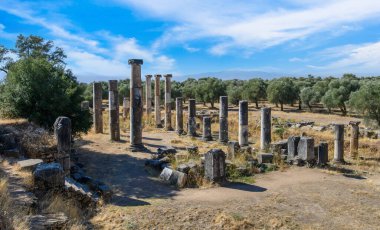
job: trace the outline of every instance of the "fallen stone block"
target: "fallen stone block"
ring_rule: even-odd
[[[27,160],[18,161],[17,163],[17,167],[21,170],[28,171],[34,171],[38,164],[42,163],[43,161],[40,159],[29,159]]]
[[[325,126],[313,126],[312,130],[313,128],[313,130],[321,132],[326,130],[328,128]]]
[[[177,152],[175,148],[171,147],[165,147],[161,148],[158,148],[157,150],[157,154],[160,155],[168,155],[175,154]]]
[[[190,170],[190,167],[186,164],[180,164],[177,168],[178,171],[182,172],[187,174]]]
[[[186,149],[190,156],[197,156],[199,154],[199,150],[197,146],[190,146],[186,147]]]
[[[257,159],[259,164],[268,163],[272,163],[273,161],[273,157],[275,156],[271,153],[260,153],[257,155]]]
[[[60,188],[64,187],[65,183],[65,179],[64,172],[61,165],[57,163],[41,163],[40,165],[39,163],[33,173],[34,185],[35,183],[36,187],[42,190],[46,190],[54,188]]]
[[[167,182],[172,185],[175,185],[180,188],[184,187],[186,184],[187,177],[185,173],[181,172],[168,168],[163,168],[165,169],[161,172],[160,177],[163,181]]]
[[[283,140],[273,143],[270,144],[272,152],[277,154],[281,154],[281,149],[287,149],[288,147],[288,140]]]
[[[64,187],[70,197],[74,198],[81,202],[81,204],[85,206],[89,205],[93,205],[99,201],[99,196],[92,192],[87,185],[83,184],[80,183],[70,178],[66,177],[64,181]]]
[[[56,213],[54,214],[47,214],[28,216],[27,218],[27,222],[29,226],[29,228],[27,229],[33,230],[54,229],[66,229],[68,226],[69,219],[68,218],[64,213]]]

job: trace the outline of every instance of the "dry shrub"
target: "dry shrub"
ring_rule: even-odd
[[[20,138],[20,141],[22,148],[27,156],[31,158],[45,158],[44,154],[46,155],[55,151],[55,141],[53,135],[49,134],[50,133],[46,130],[42,128],[37,127],[30,125],[29,127],[24,130],[22,130],[22,134]]]
[[[219,213],[215,218],[213,222],[214,226],[221,229],[250,229],[254,228],[254,224],[250,221],[248,220],[244,217],[237,213],[235,213],[231,215],[224,213]]]
[[[50,213],[57,213],[62,212],[71,220],[78,221],[82,220],[83,216],[83,212],[75,201],[67,198],[58,193],[51,192],[51,193],[46,194],[43,198],[39,203],[40,207],[43,211],[41,212]]]

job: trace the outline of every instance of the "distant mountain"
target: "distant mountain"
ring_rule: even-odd
[[[281,73],[274,73],[259,71],[254,71],[234,70],[225,70],[227,71],[211,72],[185,75],[181,76],[181,78],[186,79],[191,77],[192,78],[196,78],[196,79],[204,77],[214,77],[219,78],[224,80],[239,79],[244,80],[252,78],[257,77],[264,79],[271,79],[279,77],[288,76],[288,75]]]

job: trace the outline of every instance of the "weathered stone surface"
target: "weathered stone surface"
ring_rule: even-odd
[[[281,154],[281,149],[287,149],[288,147],[288,140],[281,140],[274,143],[271,143],[270,146],[272,151],[277,154]]]
[[[22,160],[17,162],[17,167],[21,170],[29,171],[33,171],[37,166],[39,164],[43,162],[41,159],[29,159],[27,160]]]
[[[28,216],[27,218],[27,222],[29,226],[29,230],[36,230],[57,229],[66,229],[68,226],[69,219],[68,218],[64,213],[55,213],[53,214],[48,214],[36,215]]]
[[[178,135],[182,135],[184,131],[183,124],[183,102],[181,97],[177,98],[176,99],[176,131]]]
[[[344,125],[342,124],[335,124],[334,127],[335,132],[334,145],[334,162],[337,163],[344,163]]]
[[[101,82],[94,82],[93,85],[93,117],[94,127],[95,133],[102,133],[103,131],[103,125],[102,106],[102,86]]]
[[[248,145],[248,102],[245,100],[239,102],[239,137],[238,135],[239,140],[239,144],[240,146],[244,146]]]
[[[212,149],[205,154],[205,161],[204,165],[205,169],[205,178],[213,182],[222,182],[226,180],[226,162],[225,164],[226,154],[220,149]]]
[[[259,164],[268,163],[272,163],[273,161],[273,157],[275,156],[271,153],[260,153],[257,155],[257,159]]]
[[[157,154],[161,156],[158,158],[161,158],[167,155],[173,155],[178,151],[173,147],[161,147],[163,148],[158,148],[157,150]]]
[[[212,140],[211,125],[211,117],[203,117],[203,130],[202,139],[205,141],[210,141]]]
[[[300,137],[298,136],[292,136],[288,138],[288,144],[287,142],[288,150],[288,155],[287,159],[288,161],[292,161],[294,158],[294,157],[298,155],[298,146],[300,139]]]
[[[262,108],[261,111],[261,131],[260,146],[261,150],[265,150],[269,148],[270,147],[271,139],[271,108]]]
[[[325,126],[313,126],[312,128],[313,130],[321,132],[326,130],[328,128]]]
[[[196,130],[197,129],[195,116],[196,112],[196,103],[195,99],[189,99],[189,103],[188,112],[189,116],[188,117],[188,135],[194,137],[198,136],[197,135]]]
[[[310,137],[301,137],[297,149],[299,158],[304,161],[310,161],[315,159],[314,150],[314,139]]]
[[[171,82],[172,74],[166,74],[165,76],[164,74],[165,80],[165,128],[168,132],[169,131],[173,130],[172,126],[171,115]]]
[[[223,143],[227,143],[229,138],[228,135],[228,97],[226,96],[221,96],[220,99],[219,121],[219,141]]]
[[[177,168],[178,171],[182,172],[187,174],[189,172],[190,168],[190,166],[186,164],[180,164]]]
[[[130,104],[130,103],[127,97],[124,97],[123,100],[123,109],[122,116],[125,120],[127,117],[129,112]]]
[[[109,80],[109,127],[110,139],[113,141],[120,141],[120,134],[119,115],[119,98],[118,85],[118,81],[116,80]]]
[[[328,143],[326,142],[322,142],[318,145],[317,160],[317,164],[321,166],[327,164],[328,160]]]
[[[66,177],[64,181],[64,187],[70,197],[72,197],[79,201],[85,206],[93,205],[99,201],[99,197],[93,192],[89,189],[88,185],[77,182],[74,180],[70,178]],[[90,179],[86,181],[86,182],[90,180]]]
[[[187,178],[187,176],[185,173],[174,170],[166,167],[162,172],[161,171],[160,177],[163,181],[167,182],[180,188],[185,187]]]
[[[155,111],[155,118],[156,128],[162,128],[161,114],[160,101],[160,81],[161,75],[157,74],[155,76],[155,107],[154,105]]]
[[[227,150],[228,150],[227,158],[230,159],[234,159],[237,155],[240,150],[240,147],[239,142],[235,141],[228,141],[228,146]]]
[[[131,101],[130,110],[130,150],[134,152],[137,151],[145,151],[146,149],[142,142],[142,124],[143,108],[142,93],[141,70],[141,64],[144,62],[140,59],[130,59],[129,62],[131,65],[131,70],[130,93],[130,97]]]
[[[359,126],[360,122],[352,121],[349,122],[349,123],[351,126],[351,130],[350,147],[350,154],[353,159],[357,159],[358,155],[359,139]]]
[[[40,189],[45,190],[53,188],[61,188],[64,186],[65,182],[65,177],[63,169],[61,165],[57,163],[42,163],[38,165],[33,173],[34,184]]]
[[[54,131],[55,137],[57,141],[57,146],[58,154],[54,154],[54,160],[62,165],[64,171],[67,176],[70,172],[70,164],[71,142],[71,120],[67,117],[59,116],[56,120],[54,124]]]
[[[148,75],[144,76],[146,77],[145,86],[146,84],[146,99],[146,113],[148,117],[150,116],[152,109],[152,91],[151,93],[152,86],[151,81],[152,75]]]

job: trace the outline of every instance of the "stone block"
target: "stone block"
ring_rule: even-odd
[[[213,182],[221,182],[225,181],[226,177],[226,164],[225,160],[226,158],[226,154],[220,149],[212,149],[205,154],[205,161],[204,165],[205,169],[205,178]]]
[[[260,153],[257,155],[257,159],[259,164],[268,163],[272,163],[273,161],[273,157],[275,156],[271,153]]]
[[[299,158],[304,161],[310,161],[315,159],[314,148],[314,139],[310,137],[301,137],[297,149]]]
[[[321,166],[326,165],[328,161],[328,143],[326,142],[322,142],[318,145],[317,160],[317,164]]]
[[[42,163],[38,165],[37,166],[33,173],[34,185],[35,183],[36,187],[42,190],[46,190],[54,188],[60,188],[64,187],[65,183],[65,175],[62,166],[58,163]]]
[[[281,149],[287,149],[288,147],[288,140],[283,140],[273,143],[270,144],[272,152],[277,154],[281,154]]]
[[[187,176],[185,173],[174,170],[166,167],[167,168],[164,168],[160,175],[160,178],[164,181],[172,185],[175,185],[180,188],[184,187],[186,184]]]
[[[30,171],[34,171],[34,170],[37,166],[39,164],[43,162],[41,159],[27,159],[29,160],[25,160],[19,161],[17,163],[17,167],[21,170]]]
[[[287,159],[288,161],[292,161],[294,158],[294,157],[298,155],[298,150],[297,150],[300,138],[299,136],[292,136],[288,138],[288,144],[287,142],[288,150],[288,155]]]

